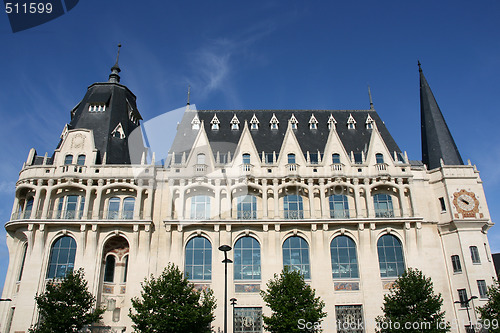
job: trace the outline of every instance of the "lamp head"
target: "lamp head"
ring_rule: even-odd
[[[231,250],[232,248],[228,245],[223,245],[218,248],[221,251],[226,252]]]

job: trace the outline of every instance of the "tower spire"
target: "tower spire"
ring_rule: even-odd
[[[368,84],[368,90],[370,105],[370,110],[374,110],[374,106],[371,93],[370,87]]]
[[[188,89],[187,100],[187,105],[190,105],[190,85],[188,85]]]
[[[427,165],[428,169],[433,169],[441,166],[440,159],[446,165],[464,165],[462,159],[444,118],[422,70],[420,62],[418,62],[420,77],[420,95],[421,117],[422,156],[422,162]]]
[[[109,78],[108,82],[113,83],[118,83],[120,82],[120,78],[119,74],[121,71],[118,64],[119,60],[119,56],[120,52],[121,44],[118,44],[118,50],[115,64],[113,66],[111,69],[111,75],[110,73]]]

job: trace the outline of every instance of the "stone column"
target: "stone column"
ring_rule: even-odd
[[[278,183],[278,179],[273,179],[273,186],[274,204],[274,219],[279,219],[279,196]]]
[[[268,217],[268,204],[267,199],[268,201],[267,190],[268,190],[267,183],[267,179],[263,179],[262,182],[262,209],[263,211],[262,218],[267,219]]]
[[[46,189],[46,194],[44,204],[42,210],[42,219],[47,219],[48,213],[49,213],[50,203],[52,195],[52,190],[54,183],[54,181],[55,180],[51,179],[48,181],[48,185]]]
[[[320,200],[322,216],[320,216],[324,219],[329,218],[329,212],[328,201],[325,194],[325,182],[323,178],[321,178],[320,180],[319,178],[320,190]]]
[[[102,190],[103,192],[102,188],[104,184],[104,180],[103,179],[99,179],[98,181],[98,185],[96,189],[96,198],[94,202],[92,219],[99,219],[100,214],[101,206]],[[104,214],[102,218],[105,218]]]
[[[308,179],[308,194],[309,204],[310,218],[314,218],[314,190],[313,181],[312,179]]]
[[[37,180],[37,185],[35,194],[33,202],[32,210],[30,215],[30,219],[35,219],[37,218],[37,214],[42,186],[43,181],[40,179]]]
[[[82,216],[83,219],[89,219],[89,211],[91,195],[93,190],[92,187],[93,182],[92,179],[88,179],[90,180],[87,180],[87,186],[86,190],[85,201],[84,210]]]

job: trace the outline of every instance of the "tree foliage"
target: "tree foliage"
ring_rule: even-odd
[[[45,292],[35,297],[36,302],[41,320],[37,325],[28,330],[32,333],[61,333],[78,332],[85,326],[96,322],[101,319],[105,310],[100,308],[94,309],[96,299],[88,290],[87,282],[84,278],[84,272],[81,267],[78,271],[74,271],[68,272],[66,276],[60,280],[52,280],[47,283]]]
[[[315,291],[305,282],[301,272],[290,270],[289,267],[285,267],[279,276],[275,274],[273,279],[268,282],[266,291],[261,291],[261,295],[266,303],[273,312],[270,317],[263,316],[264,326],[269,332],[276,333],[315,332],[320,332],[319,324],[326,315],[323,311],[325,304],[319,297],[315,297]],[[303,327],[299,327],[299,319],[303,323],[310,323],[309,328]]]
[[[194,285],[187,280],[175,265],[169,264],[158,278],[151,276],[149,280],[146,279],[142,285],[141,298],[132,298],[132,304],[135,311],[130,310],[129,316],[134,323],[133,327],[136,332],[146,333],[159,332],[164,333],[183,332],[198,333],[211,332],[211,323],[215,317],[213,313],[216,305],[212,290],[204,291],[199,291],[194,289]]]
[[[433,290],[433,284],[430,278],[426,278],[420,270],[409,268],[397,279],[389,294],[384,296],[384,303],[382,308],[384,315],[376,318],[377,326],[377,331],[382,333],[397,332],[446,332],[450,330],[450,324],[444,321],[445,312],[441,310],[443,300],[440,294],[436,295]]]
[[[488,302],[481,307],[477,307],[477,311],[480,315],[482,324],[487,328],[489,332],[496,333],[500,333],[500,327],[499,329],[500,319],[500,285],[498,280],[496,280],[493,285],[489,286],[487,294],[488,296]]]

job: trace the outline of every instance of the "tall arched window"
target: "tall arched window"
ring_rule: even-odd
[[[394,217],[394,213],[392,201],[391,196],[388,194],[382,194],[380,193],[373,196],[375,212],[375,216],[378,218],[389,218]]]
[[[131,197],[128,197],[124,199],[123,204],[123,209],[122,218],[125,219],[133,219],[135,202],[135,198]]]
[[[289,153],[287,157],[288,157],[288,164],[292,164],[296,163],[296,157],[294,153]]]
[[[243,196],[237,197],[237,218],[240,219],[256,219],[257,217],[257,200],[256,196],[252,195],[247,195]]]
[[[381,164],[384,163],[384,159],[383,154],[379,153],[377,153],[376,156],[376,162],[377,164]]]
[[[114,283],[115,268],[116,264],[116,260],[115,256],[110,254],[106,258],[105,263],[104,278],[104,282]]]
[[[27,200],[26,205],[24,211],[24,219],[29,219],[31,216],[34,200],[35,199],[31,198]]]
[[[292,236],[287,238],[283,244],[283,263],[284,267],[288,267],[292,270],[301,272],[305,279],[310,279],[310,274],[309,251],[308,244],[302,237],[296,236]]]
[[[78,195],[68,195],[59,197],[58,201],[57,210],[54,218],[60,219],[58,218],[67,219],[78,219],[82,218],[83,214],[84,207],[85,201],[85,197]]]
[[[76,252],[77,247],[75,241],[72,237],[68,236],[62,236],[56,240],[53,244],[51,248],[50,256],[47,274],[47,279],[57,278],[61,278],[65,276],[69,272],[73,271]]]
[[[331,242],[330,246],[332,270],[332,275],[334,279],[359,278],[357,256],[356,250],[356,246],[353,240],[349,237],[342,235],[334,238]]]
[[[202,220],[210,219],[210,196],[201,195],[199,196],[193,196],[191,199],[191,219]]]
[[[387,277],[398,277],[404,272],[405,268],[404,260],[403,255],[402,246],[398,238],[392,235],[386,234],[378,239],[377,246],[379,261],[380,273],[382,278]]]
[[[349,212],[348,197],[345,195],[331,195],[329,198],[330,214],[330,218],[349,218]]]
[[[205,164],[205,154],[201,153],[197,155],[197,164]]]
[[[250,154],[246,153],[245,152],[242,156],[243,165],[244,164],[250,164]]]
[[[26,242],[23,246],[23,255],[19,272],[17,281],[20,282],[22,277],[25,263],[27,252],[27,248],[28,244]]]
[[[256,239],[250,236],[246,236],[237,240],[237,241],[234,247],[234,280],[261,280],[261,264],[260,245]]]
[[[86,156],[82,154],[78,156],[77,160],[77,164],[79,165],[83,165],[85,164],[85,160]]]
[[[209,240],[202,236],[198,236],[189,240],[186,246],[185,259],[185,274],[189,280],[211,280],[212,252],[211,244]]]
[[[109,199],[108,208],[108,214],[107,219],[117,219],[119,218],[120,206],[120,198],[116,197],[113,197]]]
[[[299,195],[288,195],[284,197],[284,218],[287,219],[302,219],[303,217],[303,206],[302,197]]]
[[[340,155],[338,153],[334,153],[333,155],[332,153],[332,163],[334,164],[338,164],[342,163],[340,161]]]
[[[73,162],[73,155],[69,154],[65,156],[64,164],[66,165],[68,164],[72,164]]]

